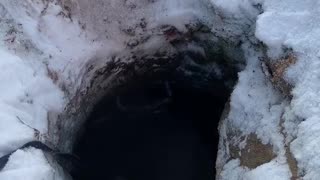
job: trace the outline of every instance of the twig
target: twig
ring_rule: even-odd
[[[19,123],[21,123],[30,128],[34,130],[35,131],[35,135],[38,136],[40,135],[40,131],[34,128],[27,124],[18,116],[15,117],[21,122]]]

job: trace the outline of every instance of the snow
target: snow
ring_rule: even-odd
[[[243,178],[243,177],[248,170],[247,169],[240,166],[240,161],[237,159],[233,159],[235,160],[230,160],[224,167],[223,171],[221,173],[221,180],[232,180],[230,179],[238,180],[242,180]]]
[[[0,179],[3,180],[13,180],[11,179],[18,180],[62,180],[67,178],[60,172],[52,168],[47,159],[42,151],[32,148],[22,150],[17,150],[14,154],[10,156],[9,161],[4,168],[0,173]]]
[[[300,172],[304,179],[316,180],[320,175],[320,102],[320,51],[320,1],[316,0],[177,0],[163,0],[147,6],[145,1],[137,3],[137,9],[125,13],[126,8],[121,6],[122,1],[112,1],[103,7],[100,0],[95,1],[89,5],[84,1],[79,0],[79,18],[86,16],[83,20],[88,23],[88,30],[84,30],[79,21],[60,15],[64,11],[57,3],[51,2],[46,4],[36,0],[0,0],[0,110],[0,156],[7,154],[29,141],[37,139],[43,140],[48,130],[48,112],[62,112],[69,98],[60,86],[65,85],[69,94],[74,93],[82,80],[83,71],[87,63],[122,50],[128,37],[120,33],[121,26],[135,24],[139,18],[147,15],[153,21],[153,25],[172,24],[182,31],[186,30],[184,24],[187,22],[200,20],[212,26],[212,31],[229,42],[247,41],[242,47],[247,64],[243,71],[239,73],[239,81],[231,96],[231,110],[226,121],[242,131],[244,137],[254,132],[264,144],[271,144],[277,157],[273,160],[254,169],[248,169],[240,166],[239,160],[231,160],[224,165],[220,178],[227,179],[263,180],[269,178],[283,180],[289,179],[291,175],[285,160],[285,144],[290,142],[290,149],[297,160]],[[0,179],[52,179],[61,177],[48,162],[41,151],[35,149],[17,150],[13,155],[4,170],[0,172]],[[287,102],[272,86],[263,73],[259,59],[263,54],[249,43],[258,40],[262,42],[269,48],[267,53],[270,58],[276,59],[282,55],[284,48],[291,48],[299,61],[286,72],[286,79],[294,85],[291,102]],[[110,24],[101,25],[105,22],[94,20],[107,15],[112,19],[121,19],[122,24],[113,20]],[[48,71],[58,74],[57,80],[48,78]],[[279,126],[282,117],[286,137],[284,137]],[[85,7],[100,6],[96,11]],[[132,1],[126,1],[126,6],[131,6]],[[262,12],[256,7],[261,4]],[[103,36],[108,37],[97,42]],[[39,132],[41,137],[35,136]],[[222,15],[228,18],[223,20]]]
[[[214,5],[223,10],[224,13],[228,13],[236,15],[240,15],[244,13],[250,13],[255,11],[253,6],[252,5],[260,3],[264,0],[227,0],[229,1],[221,0],[211,0]]]
[[[279,149],[281,148],[282,141],[278,125],[280,121],[283,107],[279,92],[275,91],[270,82],[266,78],[260,67],[259,55],[253,52],[246,54],[247,64],[246,69],[239,73],[239,80],[231,96],[231,110],[227,118],[229,123],[233,124],[245,134],[256,133],[264,144],[271,143],[275,145],[280,145],[279,147],[275,146]]]
[[[290,179],[291,175],[291,173],[287,164],[285,163],[280,163],[276,161],[272,161],[268,163],[267,163],[257,167],[257,168],[253,170],[248,172],[244,175],[244,179],[247,180],[269,180],[271,177],[272,179],[273,180],[277,180]]]
[[[296,85],[292,92],[293,96],[290,107],[286,111],[286,117],[290,118],[284,120],[288,121],[286,128],[289,134],[295,134],[296,139],[291,144],[291,149],[295,158],[297,159],[299,168],[302,173],[304,179],[318,179],[320,176],[319,152],[320,146],[320,138],[319,133],[320,123],[320,90],[319,79],[320,75],[319,46],[320,18],[319,20],[320,6],[319,1],[315,0],[298,1],[298,0],[291,1],[287,0],[281,1],[270,0],[265,2],[265,13],[259,16],[257,23],[257,30],[256,34],[259,39],[266,43],[271,50],[275,49],[279,52],[282,45],[291,48],[297,55],[298,59],[298,63],[291,68],[287,74],[287,78]],[[293,116],[295,116],[296,121],[292,121]]]
[[[27,52],[27,55],[34,54],[30,61],[35,63],[33,65],[43,65],[37,69],[46,70],[43,66],[44,63],[47,67],[47,68],[58,75],[58,83],[60,86],[64,85],[71,94],[75,91],[81,81],[82,72],[86,64],[100,49],[104,49],[106,54],[111,51],[107,49],[113,49],[117,46],[106,44],[110,46],[105,48],[105,44],[97,42],[92,42],[91,33],[83,31],[77,21],[70,19],[63,14],[67,13],[54,1],[45,3],[39,2],[12,0],[2,0],[1,3],[7,12],[10,20],[14,21],[15,24],[20,24],[16,28],[22,31],[22,35],[18,34],[16,38],[22,41],[30,41],[31,47],[29,51],[36,48],[37,52]],[[21,41],[9,46],[22,46]],[[17,54],[24,53],[20,51],[16,51]]]
[[[247,62],[246,68],[238,74],[239,80],[231,96],[230,103],[230,111],[223,125],[229,124],[229,126],[241,131],[240,135],[246,137],[251,134],[256,134],[263,144],[273,144],[273,150],[277,155],[276,159],[279,161],[285,159],[284,139],[280,131],[279,125],[284,108],[287,103],[281,96],[279,92],[274,89],[269,81],[267,80],[261,67],[261,63],[259,59],[261,53],[256,51],[249,45],[243,45]],[[271,177],[275,179],[289,179],[291,175],[285,160],[281,165],[272,161],[266,164],[260,166],[254,169],[242,168],[237,161],[232,160],[224,165],[224,169],[220,175],[221,179],[239,179],[249,180],[269,178]],[[220,134],[226,137],[226,127],[220,129]],[[243,143],[239,143],[239,149],[243,148]],[[271,174],[267,177],[261,176],[261,174]],[[217,161],[220,163],[221,159]]]
[[[283,110],[283,116],[285,132],[288,135],[285,140],[286,144],[292,142],[290,148],[294,156],[297,160],[300,174],[306,179],[314,180],[320,178],[320,157],[319,153],[320,145],[320,115],[320,88],[319,79],[320,75],[319,46],[319,35],[320,29],[319,20],[319,0],[308,0],[304,1],[294,0],[265,0],[261,1],[264,12],[257,17],[255,36],[268,47],[268,57],[276,59],[283,54],[284,47],[291,48],[298,59],[297,63],[289,68],[285,75],[287,80],[294,85],[292,92],[293,98],[289,104],[282,104],[275,105],[276,99],[275,93],[263,83],[262,79],[259,80],[257,75],[250,74],[250,57],[246,69],[239,74],[239,82],[232,96],[231,103],[231,112],[229,116],[231,120],[237,118],[233,123],[245,133],[254,132],[266,143],[269,142],[275,147],[281,149],[282,143],[281,136],[279,133],[279,118]],[[244,13],[239,9],[249,9],[243,7],[257,1],[250,1],[232,0],[234,1],[217,1],[213,2],[219,7],[230,13],[240,16]],[[268,174],[269,170],[280,169],[273,163],[259,167],[249,172],[245,179],[265,179],[258,174]],[[278,176],[272,175],[272,179],[288,179],[286,171],[278,172]],[[250,94],[254,95],[252,100],[246,96],[242,98],[241,94]],[[272,107],[268,112],[266,103],[269,103]],[[279,150],[278,157],[282,156],[283,152]],[[226,168],[235,166],[226,164]],[[255,114],[255,106],[259,114]],[[246,117],[242,114],[250,112]]]
[[[46,49],[50,44],[35,31],[38,27],[38,23],[31,18],[37,18],[36,14],[31,14],[27,15],[27,11],[20,11],[19,5],[24,5],[28,11],[29,1],[0,1],[0,12],[1,16],[0,25],[0,70],[0,95],[0,135],[1,139],[0,146],[0,156],[8,154],[22,146],[24,144],[33,140],[45,140],[48,132],[48,114],[52,112],[62,112],[65,105],[65,94],[53,81],[48,75],[46,60],[47,55],[52,52]],[[42,162],[45,162],[41,151],[37,150],[33,150],[27,151],[19,150],[11,156],[7,165],[0,175],[0,179],[47,179],[47,176],[54,178],[55,175],[51,166]],[[37,12],[38,9],[34,6],[31,12]],[[38,47],[42,47],[41,51]],[[45,49],[48,52],[44,53]],[[59,39],[54,37],[52,39]]]
[[[247,59],[247,68],[239,74],[239,81],[231,97],[231,110],[228,119],[234,125],[239,128],[245,133],[255,132],[264,143],[271,143],[277,153],[280,159],[283,154],[283,148],[282,137],[279,131],[279,120],[283,117],[285,131],[288,136],[285,140],[286,144],[292,142],[290,148],[295,158],[297,159],[300,172],[304,179],[318,179],[320,170],[319,162],[320,158],[318,151],[320,147],[320,137],[318,132],[320,127],[320,110],[319,106],[320,102],[320,89],[319,80],[320,74],[319,48],[319,32],[320,28],[319,23],[319,1],[315,0],[308,0],[304,1],[294,0],[279,0],[249,1],[235,0],[231,1],[217,1],[214,4],[227,12],[241,17],[244,14],[243,9],[249,9],[250,4],[261,3],[264,11],[256,20],[256,26],[255,37],[268,46],[268,57],[276,59],[283,54],[284,47],[292,49],[299,61],[289,69],[285,77],[294,87],[292,92],[293,98],[289,104],[276,100],[277,93],[265,84],[257,67],[251,69],[252,61],[250,63],[251,55]],[[277,169],[278,167],[273,164],[269,164],[266,168],[259,167],[253,170],[249,171],[250,176],[246,176],[246,179],[261,179],[260,174],[269,174],[267,169]],[[272,176],[273,179],[289,179],[284,170],[279,176]],[[244,94],[254,94],[250,98],[246,96],[241,96]],[[226,168],[234,166],[234,164],[226,164]],[[255,75],[249,71],[256,70]]]
[[[52,82],[46,75],[34,71],[28,64],[18,57],[4,50],[0,49],[0,67],[2,70],[0,73],[0,81],[2,82],[0,86],[0,92],[2,96],[0,98],[0,119],[1,129],[0,134],[2,138],[0,145],[0,154],[1,156],[17,148],[27,142],[34,139],[35,135],[34,128],[42,134],[45,134],[47,130],[47,114],[48,110],[57,111],[62,108],[63,100],[63,94]]]
[[[49,118],[49,113],[57,114],[62,113],[66,105],[77,89],[82,81],[83,75],[83,71],[88,61],[94,61],[110,56],[120,46],[112,42],[104,43],[92,41],[91,33],[83,30],[76,19],[70,19],[62,14],[63,10],[56,1],[38,1],[28,0],[24,1],[16,0],[0,0],[0,66],[1,70],[0,75],[0,135],[1,139],[0,144],[0,157],[12,152],[20,147],[24,144],[33,140],[47,141],[50,137],[48,135],[49,128],[56,126],[50,125]],[[18,150],[11,156],[6,168],[0,173],[0,179],[66,179],[63,173],[59,171],[60,166],[50,163],[49,165],[40,150]]]
[[[164,24],[171,25],[175,26],[178,30],[182,32],[186,32],[187,30],[185,26],[185,24],[192,22],[204,21],[208,24],[211,24],[212,19],[210,18],[214,15],[212,13],[211,4],[206,0],[197,0],[199,1],[191,0],[174,0],[176,1],[168,0],[163,0],[158,2],[159,3],[155,5],[155,22],[157,22],[157,24]]]
[[[222,176],[221,180],[269,180],[270,178],[273,180],[278,180],[289,179],[291,175],[288,165],[285,163],[279,163],[278,161],[274,160],[270,162],[257,167],[253,170],[249,170],[248,168],[242,167],[240,165],[240,161],[237,159],[233,160],[230,160],[226,165],[221,174]]]

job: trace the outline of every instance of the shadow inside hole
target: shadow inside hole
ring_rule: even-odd
[[[179,79],[172,80],[162,79],[155,79],[132,86],[126,91],[102,100],[94,109],[85,126],[85,131],[74,151],[81,159],[82,168],[74,176],[75,180],[105,179],[110,180],[215,180],[215,164],[218,142],[218,125],[220,116],[228,97],[228,89],[224,87],[223,82],[216,82],[206,88],[196,87],[189,82]]]

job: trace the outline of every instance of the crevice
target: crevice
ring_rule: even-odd
[[[229,97],[231,89],[224,80],[219,78],[214,74],[208,75],[207,70],[193,69],[191,74],[186,73],[186,65],[182,65],[171,71],[151,74],[121,87],[118,91],[111,96],[106,96],[97,104],[84,125],[84,130],[80,139],[74,149],[74,153],[79,156],[81,164],[79,171],[73,175],[75,180],[94,179],[107,179],[114,180],[118,179],[135,180],[175,180],[180,179],[189,180],[209,180],[215,179],[215,162],[219,140],[218,129],[219,120],[225,104]]]

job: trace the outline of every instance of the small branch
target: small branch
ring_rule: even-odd
[[[40,133],[40,131],[34,128],[27,124],[18,116],[15,117],[21,122],[19,123],[21,123],[26,126],[29,127],[29,128],[34,130],[36,138],[37,137],[39,137]]]

